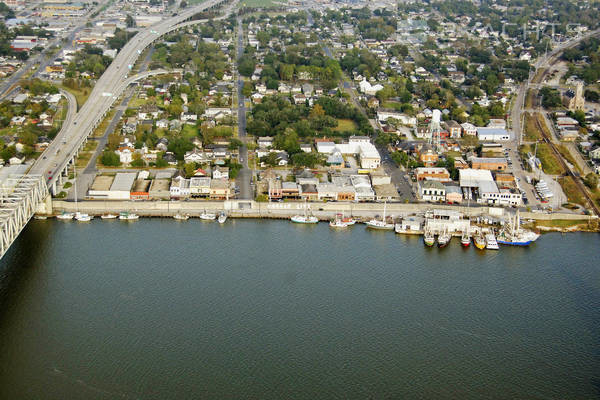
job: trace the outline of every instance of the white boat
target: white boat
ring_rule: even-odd
[[[507,245],[526,246],[537,240],[541,236],[537,233],[529,230],[522,229],[520,225],[520,215],[518,209],[515,216],[510,218],[507,224],[500,232],[497,239],[498,243]]]
[[[381,220],[375,219],[369,220],[371,221],[366,222],[367,228],[382,230],[393,230],[395,226],[393,223],[388,223],[386,220],[386,209],[387,203],[384,203],[384,208],[383,215]]]
[[[108,213],[110,214],[105,214],[101,216],[101,219],[116,219],[120,216],[119,215],[113,214]]]
[[[64,220],[72,220],[74,217],[74,213],[66,212],[64,212],[56,216],[57,219]]]
[[[438,247],[441,248],[446,247],[449,243],[451,241],[452,237],[447,231],[444,231],[438,235]]]
[[[216,214],[212,213],[207,213],[205,209],[201,215],[200,213],[200,219],[203,220],[215,220],[216,218]]]
[[[493,233],[489,233],[485,235],[486,249],[497,250],[499,249],[499,246],[495,236]]]
[[[140,217],[136,214],[127,212],[123,212],[119,214],[119,219],[122,220],[132,221],[140,219],[138,218]]]
[[[92,220],[93,218],[93,216],[91,216],[86,213],[84,213],[76,212],[74,219],[80,222],[88,222]]]
[[[334,219],[330,221],[329,225],[333,228],[340,229],[346,228],[351,225],[349,222],[344,221],[344,220],[341,214],[337,214],[335,218]]]
[[[464,247],[469,247],[471,242],[471,238],[469,234],[467,232],[463,232],[462,236],[461,237],[461,245]]]
[[[172,217],[175,218],[173,219],[184,221],[189,219],[189,215],[185,214],[182,214],[178,213]]]
[[[47,216],[43,215],[36,215],[35,214],[34,219],[39,220],[46,220],[47,218]]]
[[[291,221],[295,223],[306,224],[315,224],[319,222],[318,218],[312,215],[309,211],[309,206],[308,208],[305,200],[304,214],[302,215],[296,215],[291,217]]]
[[[223,211],[222,210],[219,214],[218,219],[217,218],[218,223],[222,224],[226,222],[227,218],[227,214]]]

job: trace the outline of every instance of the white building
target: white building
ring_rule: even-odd
[[[477,127],[477,136],[480,141],[506,141],[510,140],[510,133],[506,129],[489,127]]]

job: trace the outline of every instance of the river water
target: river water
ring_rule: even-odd
[[[224,226],[193,220],[185,222],[158,219],[133,222],[95,220],[89,224],[55,221],[32,221],[0,263],[0,399],[11,399],[417,399],[600,399],[600,264],[598,260],[598,234],[546,234],[531,248],[503,248],[496,252],[461,248],[456,237],[446,249],[425,248],[420,238],[366,230],[360,224],[344,232],[332,232],[326,224],[299,226],[283,221],[229,220]]]

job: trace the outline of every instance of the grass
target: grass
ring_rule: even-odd
[[[341,132],[348,131],[353,131],[357,129],[357,125],[356,124],[353,120],[347,119],[338,119],[338,126],[332,130]]]
[[[535,223],[536,226],[552,227],[561,228],[569,228],[578,226],[583,224],[588,225],[588,222],[583,220],[562,220],[558,219],[556,220],[537,220]]]
[[[576,185],[571,175],[566,177],[562,177],[558,179],[558,181],[562,188],[569,202],[577,204],[584,206],[586,205],[586,201]]]
[[[565,172],[549,145],[546,143],[539,143],[537,147],[537,156],[542,164],[542,168],[544,172],[550,175],[557,175],[561,174]]]
[[[529,113],[526,113],[524,119],[524,127],[525,139],[529,141],[536,141],[541,139],[541,135],[535,121],[537,117],[537,114],[533,115]]]
[[[115,109],[112,109],[104,119],[96,128],[92,133],[92,137],[101,137],[104,135],[105,131],[112,120],[115,114]]]
[[[525,108],[533,108],[533,100],[535,96],[535,93],[533,89],[528,89],[525,99]]]
[[[75,89],[69,88],[61,84],[61,88],[71,93],[76,98],[78,109],[80,109],[84,105],[92,90],[92,88],[90,87]]]
[[[148,103],[148,99],[143,99],[136,97],[135,97],[131,99],[128,105],[128,108],[139,108],[139,107]]]
[[[181,133],[182,137],[190,140],[198,136],[198,128],[194,125],[184,124]]]
[[[582,172],[579,167],[579,166],[575,161],[569,150],[565,145],[561,144],[561,145],[556,146],[558,151],[567,162],[574,166],[576,170],[580,173],[582,173]]]

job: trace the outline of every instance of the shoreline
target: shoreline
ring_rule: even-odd
[[[204,211],[216,212],[225,211],[230,218],[289,219],[293,216],[302,213],[307,205],[303,202],[264,203],[247,200],[211,201],[109,201],[87,200],[76,202],[53,200],[51,204],[38,211],[37,215],[50,217],[65,212],[82,212],[94,216],[112,213],[131,212],[143,217],[173,217],[178,214],[187,215],[191,218],[198,218]],[[526,225],[542,232],[575,232],[579,231],[598,232],[600,223],[597,216],[563,213],[538,213],[521,211],[521,217],[530,222]],[[484,206],[471,207],[439,204],[419,203],[387,203],[387,214],[390,218],[395,219],[441,209],[457,211],[468,217],[501,220],[506,219],[513,214],[516,210]],[[383,214],[384,203],[320,202],[307,203],[311,213],[321,221],[329,221],[339,214],[354,218],[359,222],[364,222]]]

